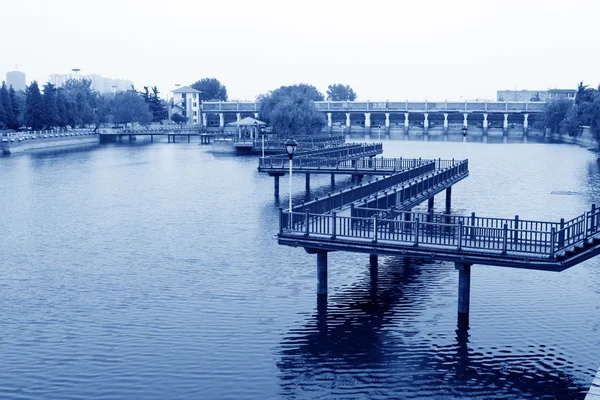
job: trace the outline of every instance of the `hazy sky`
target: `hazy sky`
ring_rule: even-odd
[[[231,99],[252,100],[259,94],[283,85],[306,82],[325,92],[329,84],[339,82],[352,85],[360,100],[436,100],[468,98],[494,98],[498,89],[523,89],[574,88],[580,80],[595,86],[600,82],[600,27],[595,21],[600,12],[600,1],[510,0],[347,1],[195,0],[163,1],[147,0],[2,0],[2,38],[0,42],[0,77],[19,63],[28,80],[46,81],[50,73],[67,73],[73,68],[80,68],[82,74],[96,73],[108,77],[130,79],[138,86],[157,85],[164,94],[177,83],[189,84],[203,77],[216,77],[226,85]]]

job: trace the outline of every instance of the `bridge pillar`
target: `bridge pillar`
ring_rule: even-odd
[[[223,113],[219,113],[219,128],[222,130],[224,127],[224,115]]]
[[[528,132],[528,115],[526,112],[524,115],[523,130],[524,136],[526,136]]]
[[[279,180],[280,176],[279,175],[275,175],[274,178],[274,195],[275,197],[279,197],[279,188],[280,184]]]
[[[254,113],[254,118],[257,119],[258,119],[259,115],[259,113],[257,112]]]
[[[390,132],[390,113],[385,113],[385,128],[386,134],[389,134]]]
[[[445,212],[446,214],[450,214],[451,206],[452,187],[451,186],[446,189]]]
[[[236,113],[236,121],[240,121],[241,119],[241,113]]]
[[[332,127],[332,114],[333,113],[329,112],[327,114],[327,125],[330,130]]]
[[[409,128],[409,113],[407,112],[405,113],[404,114],[405,118],[404,125],[404,134],[408,134]]]
[[[504,135],[506,136],[508,132],[508,113],[506,113],[504,114],[503,131]]]
[[[465,113],[463,115],[464,118],[463,123],[463,127],[468,128],[468,115],[469,114]]]
[[[470,292],[471,264],[460,263],[456,262],[454,267],[459,271],[458,298],[458,314],[469,314]]]
[[[483,113],[483,125],[482,123],[483,130],[483,134],[485,135],[487,134],[488,126],[488,118],[487,120],[488,115],[487,113]]]
[[[448,113],[444,113],[444,119],[443,128],[444,134],[447,134],[448,132]]]
[[[328,289],[328,281],[327,283],[328,278],[327,267],[328,269],[327,260],[327,251],[317,251],[317,295],[327,295]]]
[[[429,123],[428,118],[428,113],[424,113],[424,134],[428,134]]]
[[[207,127],[207,113],[205,112],[206,113],[202,113],[202,125],[203,127]]]
[[[310,190],[310,174],[308,173],[306,173],[306,177],[305,188],[308,193]]]
[[[371,114],[372,113],[367,112],[365,114],[364,112],[365,120],[365,131],[366,133],[370,133],[371,123],[371,118],[370,120]]]

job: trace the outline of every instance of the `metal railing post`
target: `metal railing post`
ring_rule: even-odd
[[[463,222],[461,219],[458,224],[458,244],[457,249],[459,252],[462,248],[462,239],[463,233],[462,235],[463,227]]]
[[[415,246],[418,246],[419,242],[418,234],[419,232],[419,217],[416,217],[415,220],[414,225],[415,229],[414,230],[415,234],[414,243]]]
[[[502,254],[504,254],[505,255],[507,251],[508,233],[508,225],[505,223],[503,227],[503,245]]]
[[[555,254],[555,243],[556,229],[557,228],[553,227],[551,229],[551,234],[550,253],[550,258],[554,258]]]
[[[331,239],[336,239],[337,228],[337,224],[336,211],[332,212],[332,234]]]
[[[593,203],[591,207],[591,211],[590,218],[591,216],[590,227],[590,232],[592,235],[596,228],[595,213],[596,215],[596,205],[594,204]]]
[[[376,243],[377,241],[377,215],[375,215],[373,219],[374,232],[373,233],[373,242]]]
[[[560,228],[559,232],[558,243],[559,249],[564,247],[565,243],[565,237],[564,222],[564,218],[561,218],[560,223]]]
[[[279,210],[279,215],[280,219],[279,223],[280,227],[279,232],[281,235],[283,232],[284,225],[283,218],[283,208],[280,207]]]
[[[305,213],[305,236],[309,236],[309,213],[307,210]]]

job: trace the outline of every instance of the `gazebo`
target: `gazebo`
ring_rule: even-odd
[[[263,126],[267,123],[250,117],[246,117],[234,122],[232,122],[227,124],[227,126],[238,126],[238,133],[240,140],[242,135],[241,132],[241,127],[253,127],[250,131],[250,139],[255,139],[258,133],[254,131],[259,127],[257,126]]]

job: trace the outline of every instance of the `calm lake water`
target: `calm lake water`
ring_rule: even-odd
[[[15,399],[279,399],[424,399],[583,399],[600,364],[600,259],[593,259],[559,274],[475,265],[472,270],[470,321],[468,327],[457,324],[457,273],[452,264],[381,256],[378,277],[369,276],[368,255],[335,252],[329,255],[329,296],[327,304],[316,302],[316,256],[276,244],[279,204],[273,198],[273,179],[256,173],[257,158],[214,155],[205,147],[192,142],[100,146],[83,151],[37,153],[0,158],[1,184],[0,357],[0,398]],[[491,144],[385,140],[385,157],[470,158],[470,176],[453,189],[453,213],[559,220],[579,215],[600,198],[600,171],[595,154],[580,147],[554,144]],[[312,197],[330,192],[329,176],[312,176]],[[294,180],[294,201],[305,198],[303,176]],[[282,182],[282,205],[287,204],[287,176]],[[436,210],[444,209],[444,195],[436,197]],[[349,183],[349,178],[338,179],[338,189]],[[552,191],[572,191],[575,195],[556,195]]]

